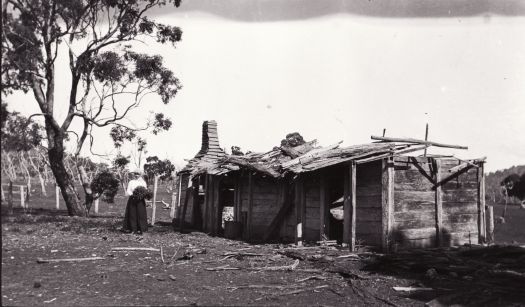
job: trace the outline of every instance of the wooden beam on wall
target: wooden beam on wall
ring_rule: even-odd
[[[320,241],[328,240],[330,231],[329,230],[329,212],[327,184],[327,176],[325,171],[321,171],[320,176],[320,217],[319,215],[320,221]]]
[[[355,251],[356,231],[356,169],[357,167],[355,161],[351,161],[351,162],[348,168],[345,172],[344,189],[344,203],[343,208],[344,212],[343,239],[343,244],[345,244],[349,247],[351,251]]]
[[[200,180],[200,176],[198,177],[193,179],[192,187],[193,185],[194,189],[193,190],[192,205],[191,219],[193,226],[195,225],[196,217],[194,213],[195,213],[195,208],[200,205],[199,202],[199,192]]]
[[[440,185],[435,188],[435,212],[436,234],[436,244],[439,248],[444,245],[443,230],[443,219],[442,196],[442,186]],[[434,164],[435,170],[434,172],[435,182],[441,182],[441,159],[434,159]]]
[[[481,167],[478,168],[478,244],[486,243],[486,230],[485,205],[485,184],[484,165],[481,161]]]
[[[249,172],[248,183],[248,200],[247,221],[247,237],[250,242],[252,238],[252,226],[253,206],[253,175],[251,171]]]
[[[209,192],[209,175],[207,174],[205,175],[204,190],[204,195],[203,214],[203,231],[206,232],[208,227],[208,221],[207,216],[208,212]]]
[[[295,183],[295,202],[294,200],[296,211],[296,226],[295,241],[296,245],[301,246],[303,245],[304,235],[304,228],[305,216],[303,212],[305,208],[303,208],[305,203],[303,195],[304,193],[304,187],[303,176],[299,175]]]
[[[213,216],[213,235],[217,236],[220,232],[220,230],[222,223],[222,209],[220,204],[221,200],[220,190],[221,178],[222,177],[216,176],[212,176],[214,184],[213,185],[214,189]]]
[[[382,160],[382,248],[384,252],[389,252],[389,250],[391,243],[392,230],[394,221],[394,173],[395,175],[393,156]]]

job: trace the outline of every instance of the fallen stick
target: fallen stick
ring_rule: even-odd
[[[278,296],[285,295],[289,295],[296,294],[311,290],[315,291],[316,290],[324,288],[328,288],[330,286],[328,285],[321,285],[323,286],[319,286],[312,288],[305,288],[291,291],[283,293],[277,294],[275,295]]]
[[[250,270],[254,270],[273,271],[291,271],[295,269],[296,269],[300,262],[298,259],[296,260],[295,260],[293,264],[289,265],[281,266],[267,267],[249,268]]]
[[[360,256],[356,254],[349,254],[345,255],[341,255],[336,257],[337,258],[351,258],[360,259]]]
[[[231,267],[227,265],[224,266],[223,266],[212,268],[206,268],[207,271],[215,271],[232,270],[241,270],[241,268],[235,267]]]
[[[155,248],[141,247],[114,247],[113,246],[112,251],[145,251],[160,252],[160,249]]]
[[[106,258],[100,257],[89,257],[85,258],[71,258],[55,259],[51,259],[37,258],[37,263],[42,263],[61,262],[70,262],[89,261],[99,260],[103,260]]]
[[[326,280],[326,277],[322,276],[311,276],[304,278],[303,278],[295,281],[298,282],[302,282],[310,280]]]
[[[160,254],[162,263],[166,263],[165,262],[163,254],[163,249],[161,245],[160,247]]]
[[[431,291],[435,290],[433,288],[421,287],[394,287],[392,288],[396,291],[408,292],[419,291]]]

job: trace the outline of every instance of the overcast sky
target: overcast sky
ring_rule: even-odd
[[[369,142],[371,135],[380,135],[385,127],[387,136],[424,138],[425,122],[430,124],[429,140],[469,146],[469,151],[431,149],[430,153],[449,153],[466,158],[488,157],[487,171],[525,163],[525,7],[521,1],[396,1],[396,6],[376,1],[329,1],[223,0],[219,1],[189,0],[178,10],[167,9],[157,12],[156,20],[182,27],[183,39],[176,48],[151,44],[138,48],[163,55],[167,64],[181,80],[184,87],[170,106],[164,106],[154,96],[144,110],[162,111],[175,121],[171,131],[148,139],[148,155],[157,155],[181,162],[194,156],[199,149],[202,121],[215,119],[218,123],[219,138],[222,147],[240,146],[243,150],[264,151],[271,149],[289,132],[299,131],[307,140],[317,139],[322,146],[344,140],[343,146]],[[8,98],[11,106],[27,114],[37,109],[33,96],[16,95]],[[98,131],[95,152],[108,153],[111,143],[106,131]],[[68,79],[58,73],[57,97],[65,108],[67,92]],[[133,115],[133,119],[139,119],[143,113]]]

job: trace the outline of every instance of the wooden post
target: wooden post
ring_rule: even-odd
[[[389,252],[391,242],[391,238],[394,219],[393,220],[394,208],[394,176],[393,157],[389,157],[382,160],[382,248],[385,253]]]
[[[295,197],[296,219],[296,238],[295,238],[297,246],[302,246],[304,238],[304,212],[303,214],[305,208],[303,208],[304,204],[304,183],[303,176],[299,175],[296,182],[295,187]]]
[[[20,203],[21,207],[25,209],[26,208],[25,203],[25,199],[24,186],[22,185],[19,186],[20,190]]]
[[[182,208],[181,215],[181,216],[179,220],[179,230],[182,234],[184,228],[184,224],[187,207],[188,202],[192,191],[195,187],[191,186],[193,187],[187,187],[186,191],[185,200]]]
[[[210,200],[210,190],[211,192],[212,188],[210,185],[211,181],[208,174],[205,174],[204,177],[204,186],[203,184],[204,192],[203,215],[203,221],[202,228],[204,232],[208,232],[209,210],[209,206],[208,204]]]
[[[56,209],[59,210],[60,200],[60,189],[58,185],[56,185],[55,190]]]
[[[486,230],[485,207],[485,183],[484,166],[482,162],[478,170],[478,179],[479,177],[478,184],[478,244],[486,243]]]
[[[494,244],[495,243],[494,232],[494,213],[493,206],[488,206],[488,222],[487,235],[488,243]]]
[[[444,245],[443,236],[443,220],[442,197],[442,185],[437,185],[435,192],[435,211],[436,233],[436,244],[439,248]],[[434,159],[435,163],[434,162],[435,170],[435,182],[438,183],[441,181],[441,159]]]
[[[94,200],[94,208],[95,214],[98,214],[99,212],[99,204],[100,198],[98,198]]]
[[[323,171],[321,171],[320,178],[320,241],[329,240],[329,215],[328,196],[326,184],[327,179],[326,178],[326,173]]]
[[[247,239],[250,241],[252,238],[252,228],[253,208],[253,176],[252,172],[249,172],[248,183],[248,192],[249,196],[248,201],[247,222],[247,234],[248,232]]]
[[[349,168],[345,171],[344,190],[344,207],[343,244],[349,247],[351,251],[355,251],[356,229],[356,165],[355,161],[351,161]]]
[[[220,234],[220,230],[222,225],[222,212],[220,204],[220,178],[221,177],[217,176],[214,179],[215,184],[214,185],[214,193],[213,214],[214,218],[213,223],[213,234],[217,236],[218,235]]]
[[[178,208],[180,199],[181,181],[179,176],[176,176],[174,182],[175,187],[174,188],[172,195],[170,207],[170,218],[174,219],[176,215],[176,211]]]
[[[155,222],[156,212],[156,202],[157,194],[158,180],[159,176],[158,175],[154,175],[154,183],[153,192],[152,209],[151,226],[154,226]]]
[[[199,175],[198,177],[193,179],[192,187],[193,186],[194,187],[193,191],[192,200],[192,204],[191,223],[195,226],[196,224],[196,219],[195,208],[200,205],[199,202],[200,185],[201,181],[201,177]]]
[[[426,123],[425,136],[425,141],[428,141],[428,127],[429,129],[428,123]],[[424,157],[426,157],[427,153],[427,148],[425,148],[424,151]]]
[[[8,195],[7,199],[8,203],[8,210],[9,214],[12,214],[13,212],[13,184],[11,180],[9,181],[8,190]]]

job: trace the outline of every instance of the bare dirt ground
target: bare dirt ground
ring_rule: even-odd
[[[277,305],[362,306],[367,305],[420,306],[428,302],[433,306],[454,304],[495,306],[524,305],[525,299],[519,290],[525,283],[525,249],[514,246],[480,253],[470,247],[424,252],[404,253],[394,256],[382,256],[365,252],[353,254],[337,247],[297,247],[276,244],[252,245],[242,242],[213,237],[197,232],[181,234],[172,230],[168,210],[158,209],[160,223],[142,236],[119,233],[124,210],[121,198],[113,205],[101,204],[101,214],[91,218],[68,217],[64,210],[54,210],[52,201],[45,199],[38,203],[33,199],[31,214],[17,207],[13,215],[7,215],[5,204],[2,205],[2,306],[53,306],[76,305],[105,306],[140,305]],[[94,261],[37,263],[37,259],[83,258],[85,257],[103,257]],[[114,251],[114,247],[143,247],[163,249],[159,251]],[[393,287],[429,288],[413,292],[394,291]],[[486,283],[491,278],[498,284]]]

